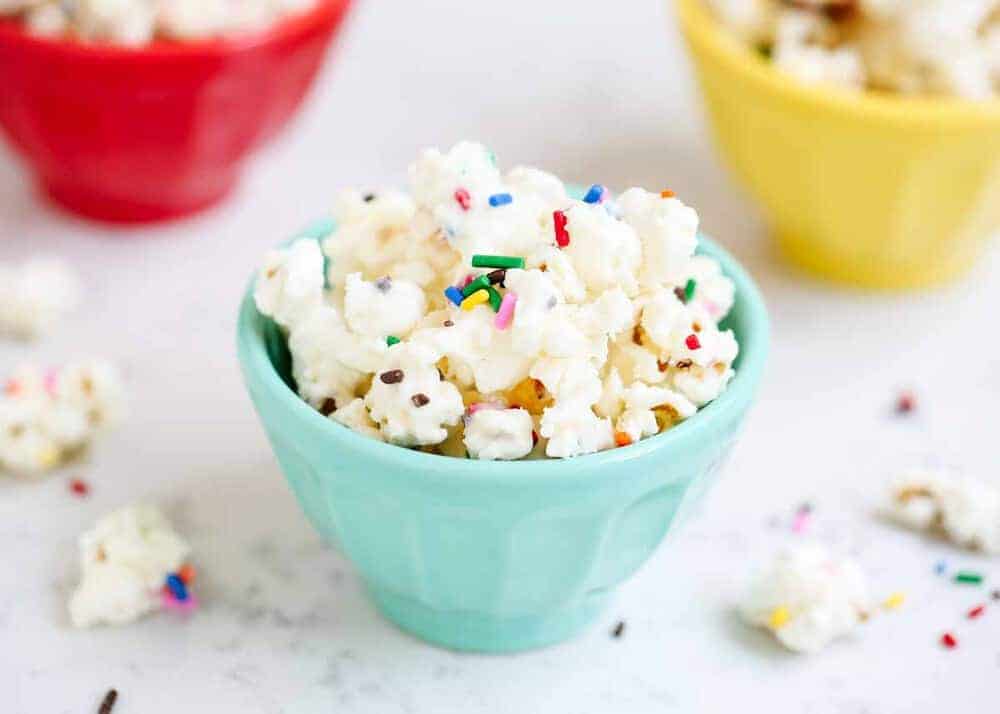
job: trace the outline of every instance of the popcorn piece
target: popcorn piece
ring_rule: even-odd
[[[448,437],[445,427],[457,424],[464,411],[461,395],[452,383],[442,380],[435,365],[438,356],[426,347],[418,345],[400,344],[390,349],[365,399],[372,419],[379,424],[386,440],[401,446],[415,446],[439,443]]]
[[[794,651],[808,653],[819,651],[836,639],[848,635],[856,625],[865,619],[869,604],[866,580],[858,565],[850,559],[833,556],[824,547],[817,544],[799,545],[779,554],[769,568],[760,574],[753,584],[740,608],[741,615],[748,624],[769,629],[784,646]]]
[[[639,282],[646,288],[667,283],[678,283],[682,281],[697,244],[698,217],[696,212],[676,198],[665,198],[639,188],[633,188],[624,192],[618,200],[625,221],[633,225],[642,243],[642,269]]]
[[[472,458],[488,460],[509,460],[522,458],[533,450],[533,422],[530,414],[524,409],[503,409],[483,408],[476,411],[468,417],[464,435],[464,442]]]
[[[357,397],[331,414],[330,418],[339,423],[363,435],[382,441],[382,435],[377,424],[371,420],[363,399]]]
[[[400,337],[407,335],[423,316],[426,310],[425,296],[419,286],[405,280],[394,280],[386,276],[371,282],[364,281],[358,272],[347,276],[344,306],[346,322],[356,334],[383,338],[390,335]]]
[[[0,0],[0,15],[22,16],[30,31],[47,36],[70,34],[86,41],[105,42],[134,46],[147,44],[157,37],[178,40],[197,40],[224,34],[260,30],[290,14],[303,11],[316,4],[314,0],[71,0]]]
[[[126,624],[159,609],[163,601],[162,590],[168,575],[177,572],[184,564],[190,553],[190,546],[177,535],[160,511],[151,506],[133,505],[114,512],[100,520],[92,530],[82,535],[79,542],[82,577],[68,604],[73,626],[81,628],[103,624],[114,625]]]
[[[650,387],[640,382],[636,382],[623,392],[625,408],[616,422],[616,431],[627,434],[633,442],[660,432],[655,410],[664,410],[674,415],[674,422],[690,417],[697,411],[697,407],[681,394],[663,387]]]
[[[118,373],[110,364],[95,361],[69,364],[59,370],[45,370],[35,367],[23,367],[9,378],[0,397],[0,467],[16,474],[38,474],[62,464],[84,449],[103,431],[120,421],[124,411],[124,396]]]
[[[717,323],[726,317],[734,304],[735,292],[735,287],[732,281],[722,274],[720,264],[712,258],[706,256],[696,255],[690,259],[688,266],[688,272],[683,282],[686,288],[688,280],[693,281],[694,293],[687,305],[699,308],[706,313]]]
[[[306,318],[323,303],[324,276],[323,272],[324,258],[317,241],[310,239],[299,239],[287,248],[271,251],[266,257],[257,281],[254,296],[257,307],[262,314],[270,316],[281,326],[290,330]]]
[[[866,81],[865,70],[861,57],[856,48],[848,46],[830,48],[832,40],[826,39],[833,30],[829,21],[822,15],[790,10],[781,14],[777,23],[775,48],[772,55],[774,64],[807,83],[829,83],[849,87],[863,87]]]
[[[628,223],[616,220],[601,205],[578,203],[567,214],[567,229],[572,240],[563,252],[572,259],[574,268],[590,293],[599,293],[612,288],[621,288],[628,295],[635,295],[638,289],[636,274],[643,259],[656,260],[650,253],[643,255],[644,246],[640,242],[635,229]]]
[[[914,470],[903,474],[893,481],[891,488],[891,501],[887,514],[895,521],[911,529],[939,532],[959,546],[992,554],[1000,553],[1000,491],[993,485],[955,474]]]
[[[76,277],[62,262],[45,259],[32,259],[19,266],[0,266],[0,332],[23,338],[34,338],[46,332],[61,318],[77,306],[80,292]]]

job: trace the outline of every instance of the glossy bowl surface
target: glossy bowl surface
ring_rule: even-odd
[[[262,32],[206,41],[175,43],[159,41],[137,49],[34,37],[11,19],[0,23],[0,126],[44,190],[55,201],[74,212],[93,218],[116,222],[146,222],[181,216],[211,206],[233,189],[247,156],[286,124],[298,108],[321,67],[330,42],[347,11],[351,0],[320,0],[312,10],[286,19]]]
[[[765,364],[769,338],[768,318],[758,287],[729,254],[705,238],[699,251],[716,257],[736,284],[737,303],[724,324],[735,331],[741,347],[736,376],[722,395],[690,419],[667,432],[623,448],[565,460],[485,462],[426,454],[368,439],[320,415],[293,392],[289,356],[285,340],[275,324],[257,311],[249,288],[242,303],[238,325],[238,349],[245,382],[280,465],[305,514],[321,534],[350,557],[381,612],[400,627],[430,642],[455,649],[494,652],[522,650],[561,641],[580,631],[600,613],[616,587],[645,562],[670,529],[681,522],[715,480],[753,400]],[[304,233],[317,238],[333,225],[323,221],[321,230]]]
[[[1000,101],[975,102],[944,98],[919,98],[807,85],[778,70],[725,29],[706,8],[704,0],[674,0],[681,27],[692,57],[712,127],[723,157],[762,206],[783,252],[791,261],[824,278],[868,288],[887,289],[923,287],[958,277],[978,259],[990,237],[1000,230]]]

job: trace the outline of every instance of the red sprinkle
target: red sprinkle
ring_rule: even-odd
[[[464,211],[469,211],[471,204],[471,197],[468,191],[463,188],[457,188],[454,194],[455,199]]]
[[[617,446],[620,447],[631,445],[633,442],[631,438],[628,434],[624,432],[616,431],[614,434],[614,439]]]
[[[914,411],[916,405],[914,396],[912,392],[907,391],[900,394],[897,400],[896,409],[897,414],[908,414]]]
[[[567,217],[563,211],[557,209],[553,214],[556,242],[560,248],[564,248],[568,246],[570,242],[570,237],[566,228],[567,222]]]
[[[89,495],[90,488],[88,484],[81,479],[75,479],[70,480],[69,487],[73,494],[82,497]]]
[[[967,616],[970,619],[975,619],[979,617],[983,614],[985,610],[985,604],[981,604],[974,607],[968,611]]]
[[[691,334],[686,338],[685,343],[688,349],[693,351],[701,348],[701,343],[696,334]]]
[[[942,645],[949,649],[954,649],[958,643],[956,638],[950,632],[946,632],[941,636],[941,641]]]

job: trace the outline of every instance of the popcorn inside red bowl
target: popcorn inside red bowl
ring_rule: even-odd
[[[316,0],[69,0],[0,0],[0,14],[20,17],[32,33],[44,36],[71,36],[87,42],[105,42],[134,46],[143,45],[156,39],[193,40],[228,34],[261,30],[290,14],[307,10],[315,4]]]

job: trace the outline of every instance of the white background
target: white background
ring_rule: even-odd
[[[114,230],[68,217],[42,204],[11,158],[0,161],[0,260],[12,261],[40,251],[71,260],[88,285],[85,307],[50,338],[36,345],[0,345],[0,368],[25,360],[55,363],[90,353],[116,360],[127,370],[133,416],[83,463],[38,482],[0,481],[0,711],[92,713],[108,686],[121,690],[116,714],[331,712],[694,712],[753,711],[845,714],[993,710],[1000,692],[1000,602],[974,623],[963,619],[965,609],[988,598],[988,589],[956,586],[932,574],[937,560],[1000,575],[991,562],[894,529],[874,516],[889,472],[908,465],[946,462],[997,481],[997,398],[1000,393],[1000,267],[991,255],[962,284],[921,296],[886,297],[844,292],[812,282],[777,263],[756,213],[723,173],[705,135],[697,97],[670,13],[659,2],[371,1],[359,5],[308,109],[284,139],[258,157],[232,201],[202,217],[154,229]],[[301,517],[269,451],[240,381],[234,351],[234,320],[241,291],[262,251],[324,211],[337,188],[397,183],[420,147],[476,137],[494,148],[502,164],[535,163],[576,182],[672,188],[701,213],[704,228],[737,254],[759,280],[772,310],[774,350],[759,398],[727,473],[698,520],[660,549],[595,628],[571,643],[520,656],[470,656],[434,649],[403,635],[376,615],[347,563],[324,547]],[[126,628],[80,632],[69,629],[64,602],[77,575],[75,537],[100,515],[141,497],[162,503],[195,547],[203,609],[188,623],[163,614]],[[902,609],[875,618],[855,636],[812,658],[788,655],[731,614],[748,573],[792,536],[788,523],[803,500],[816,507],[810,533],[859,558],[879,599],[901,590],[909,598]],[[917,390],[919,410],[907,420],[892,416],[894,396],[904,386]],[[94,488],[86,501],[68,494],[69,477],[82,475]],[[960,647],[947,652],[936,643],[944,629],[954,629]],[[608,634],[620,618],[628,623],[623,639]]]

